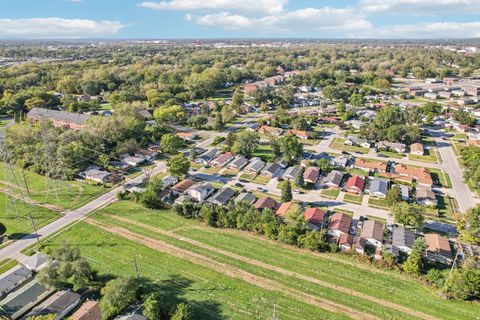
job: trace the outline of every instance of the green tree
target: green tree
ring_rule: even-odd
[[[178,150],[184,146],[184,140],[180,137],[174,134],[168,133],[164,135],[163,135],[160,141],[160,144],[162,151],[171,154],[178,152]]]
[[[480,299],[480,262],[477,257],[470,257],[465,260],[460,268],[456,268],[453,272],[448,275],[443,290],[448,297],[460,300],[476,300]]]
[[[304,234],[299,236],[298,243],[299,241],[299,245],[307,249],[314,251],[322,252],[326,250],[327,242],[326,230],[322,229],[321,231],[308,231]]]
[[[171,157],[167,162],[167,167],[170,174],[177,177],[183,177],[187,175],[189,171],[190,167],[190,162],[183,154],[179,154]]]
[[[292,200],[293,199],[291,183],[290,184],[290,180],[286,180],[281,186],[281,198],[282,202],[288,202]]]
[[[232,105],[237,111],[239,108],[243,103],[244,99],[244,95],[240,87],[237,87],[234,94],[232,98]]]
[[[341,101],[337,106],[337,113],[340,115],[346,112],[346,109],[345,102]]]
[[[419,274],[422,269],[423,265],[422,264],[422,258],[426,248],[425,240],[423,238],[419,238],[415,240],[412,250],[412,252],[403,265],[403,270],[408,273],[411,274]]]
[[[391,209],[391,213],[393,214],[395,222],[401,224],[405,226],[413,226],[417,228],[422,228],[424,221],[424,208],[417,204],[409,204],[406,202],[401,202],[394,205]]]
[[[142,312],[145,317],[150,320],[154,320],[161,319],[165,318],[168,313],[166,309],[165,304],[161,295],[157,293],[152,294],[148,295],[144,302]]]
[[[240,154],[248,158],[251,157],[258,147],[260,140],[258,133],[254,132],[246,131],[242,131],[236,135],[235,142],[232,147],[232,151],[237,154]]]
[[[460,236],[462,240],[472,244],[480,244],[480,207],[476,207],[468,209],[464,215],[458,219],[457,223],[457,227],[460,233]],[[0,232],[1,235],[1,229]]]
[[[105,286],[101,291],[102,297],[100,301],[100,305],[102,312],[102,318],[106,320],[111,318],[119,314],[128,307],[134,304],[137,300],[139,285],[137,280],[132,278],[119,278],[108,281]]]
[[[388,206],[392,206],[402,201],[400,185],[395,185],[387,192],[386,197],[386,201]]]
[[[290,164],[292,164],[296,161],[303,156],[303,145],[296,136],[292,135],[288,135],[279,139],[280,147],[282,154],[283,159]]]
[[[202,128],[208,123],[208,119],[205,117],[200,115],[196,115],[191,117],[188,119],[188,124],[193,127],[197,129],[201,129]]]
[[[156,121],[160,123],[169,123],[179,121],[183,119],[185,115],[182,107],[180,106],[165,106],[154,109],[154,114],[153,114]]]
[[[222,131],[224,128],[224,123],[222,117],[223,116],[219,113],[218,112],[215,118],[214,126],[214,130],[218,131]]]
[[[303,187],[305,186],[304,177],[305,168],[303,167],[302,166],[297,174],[296,179],[296,185],[299,187]]]
[[[6,226],[0,222],[0,237],[4,237],[2,236],[5,235],[7,230]]]
[[[225,150],[228,151],[232,150],[233,147],[235,143],[236,139],[236,137],[234,133],[233,132],[229,132],[226,137],[224,145],[225,145]]]
[[[193,317],[192,309],[190,305],[186,303],[181,303],[177,305],[175,310],[172,315],[171,320],[191,320]]]

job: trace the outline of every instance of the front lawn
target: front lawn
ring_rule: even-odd
[[[382,198],[378,198],[370,197],[368,202],[369,204],[370,205],[374,207],[379,207],[383,209],[385,209],[389,207],[387,203],[386,199]]]
[[[363,199],[363,195],[358,195],[347,193],[346,193],[344,197],[344,201],[347,202],[357,204],[361,204]]]
[[[331,147],[338,150],[352,152],[358,152],[362,154],[367,154],[369,151],[369,149],[358,146],[349,146],[344,144],[344,142],[345,140],[341,138],[337,138],[332,141]]]
[[[329,198],[336,199],[338,196],[340,192],[340,190],[336,189],[324,189],[321,191],[321,195]]]

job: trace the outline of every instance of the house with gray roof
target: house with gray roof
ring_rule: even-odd
[[[80,177],[86,180],[88,180],[100,183],[105,183],[109,181],[111,175],[110,173],[95,166],[90,166],[84,171],[80,173],[79,174]]]
[[[227,187],[226,187],[219,189],[208,201],[211,203],[223,206],[227,204],[230,199],[235,195],[235,192],[231,189]]]
[[[263,176],[269,177],[272,178],[279,172],[281,168],[279,164],[275,163],[269,163],[262,169],[260,174]]]
[[[339,189],[341,185],[344,175],[344,173],[336,170],[332,170],[327,176],[325,180],[324,181],[324,185],[328,187],[329,188],[335,189]]]
[[[92,116],[88,114],[81,114],[55,110],[40,108],[32,108],[27,115],[27,119],[33,122],[43,121],[47,120],[52,122],[55,127],[59,127],[77,130],[80,130],[84,128],[87,120]]]
[[[234,157],[234,158],[227,166],[228,169],[233,170],[240,170],[245,167],[248,163],[248,159],[242,155],[238,155]]]
[[[240,193],[234,200],[234,201],[236,204],[244,202],[245,203],[249,203],[247,204],[253,205],[256,201],[257,200],[255,196],[251,193],[247,192],[242,192],[244,193]]]
[[[203,183],[192,186],[186,192],[186,194],[198,202],[201,203],[211,195],[213,194],[214,190],[214,188],[211,184],[207,183]]]
[[[372,197],[373,196],[381,198],[385,198],[387,194],[388,190],[389,183],[388,180],[380,178],[375,178],[370,182],[369,193]]]
[[[200,155],[195,159],[195,163],[199,164],[206,165],[213,159],[217,156],[216,155],[221,151],[217,148],[213,148],[213,149],[208,150]]]
[[[411,230],[400,227],[393,227],[392,244],[392,251],[396,256],[400,251],[407,254],[411,254],[413,246],[415,239],[415,233]]]
[[[24,283],[29,280],[32,276],[32,271],[26,267],[22,265],[17,265],[17,266],[0,275],[0,298],[5,296],[16,288]]]
[[[253,173],[257,174],[264,168],[266,163],[258,157],[255,157],[250,160],[249,164],[245,167],[244,171],[247,173]]]
[[[296,166],[290,166],[292,167],[288,167],[283,174],[282,177],[285,180],[296,180],[297,177],[300,171],[300,168]]]
[[[343,156],[334,157],[330,162],[332,166],[339,168],[346,168],[351,157],[342,155]]]
[[[47,256],[40,252],[38,252],[33,255],[29,257],[24,261],[24,265],[29,269],[35,272],[37,272],[47,265]]]
[[[57,292],[48,298],[43,302],[26,315],[27,319],[29,317],[44,316],[52,314],[56,315],[55,319],[62,319],[68,314],[75,308],[79,305],[80,301],[80,295],[74,292],[61,290]]]
[[[410,199],[411,188],[405,185],[399,184],[401,195],[402,200],[405,201],[411,200]]]

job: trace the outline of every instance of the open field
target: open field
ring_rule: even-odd
[[[198,289],[185,294],[189,299],[204,300],[206,296],[220,304],[221,313],[228,318],[242,319],[250,317],[267,319],[272,313],[267,303],[276,303],[282,319],[332,318],[332,314],[327,315],[320,308],[316,308],[317,315],[312,314],[312,308],[300,297],[307,293],[313,299],[319,299],[323,303],[339,305],[339,311],[351,309],[364,316],[375,315],[381,319],[408,319],[416,317],[427,319],[475,319],[480,309],[480,305],[461,302],[447,301],[437,296],[428,288],[397,272],[378,270],[361,264],[339,254],[317,254],[270,241],[252,234],[233,230],[220,230],[206,227],[193,221],[186,220],[167,211],[153,211],[144,209],[132,203],[118,202],[96,214],[94,223],[111,226],[127,235],[134,236],[132,242],[105,232],[94,226],[88,226],[82,223],[54,239],[51,245],[57,245],[64,239],[71,239],[72,243],[80,245],[85,255],[101,273],[134,274],[132,255],[136,251],[142,275],[154,279],[164,279],[173,274],[195,279],[191,287]],[[222,270],[205,271],[205,265],[196,265],[201,262],[187,262],[182,259],[149,249],[137,242],[147,239],[159,245],[176,247],[190,255],[197,255],[223,265]],[[259,288],[225,275],[223,271],[231,268],[271,284],[276,283],[277,289],[271,288],[265,292],[265,288]],[[284,299],[289,293],[279,289],[286,286],[300,296]],[[213,291],[205,292],[206,282]],[[243,293],[237,292],[242,284]]]

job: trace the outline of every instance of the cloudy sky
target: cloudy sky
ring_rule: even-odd
[[[469,38],[480,37],[480,0],[149,0],[0,0],[0,39],[28,39],[51,38],[71,39],[78,38],[183,38],[193,39],[210,38],[267,38],[271,37],[346,38]]]

